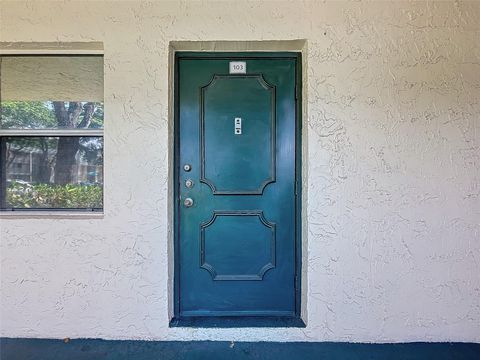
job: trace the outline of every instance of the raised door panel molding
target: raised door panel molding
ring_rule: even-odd
[[[212,218],[200,226],[200,267],[208,271],[214,280],[263,280],[265,273],[269,270],[275,268],[276,225],[268,221],[261,210],[248,210],[244,211],[214,211]]]
[[[260,73],[249,75],[214,75],[209,83],[200,89],[200,181],[210,187],[214,195],[261,195],[268,184],[275,182],[276,178],[276,109],[276,93],[275,86],[268,84]],[[236,120],[240,119],[240,132]]]

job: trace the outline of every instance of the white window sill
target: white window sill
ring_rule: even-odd
[[[0,211],[0,219],[104,219],[104,212],[80,212],[58,211]]]

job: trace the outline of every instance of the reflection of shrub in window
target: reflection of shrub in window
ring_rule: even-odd
[[[103,208],[103,57],[96,56],[2,56],[0,66],[1,83],[0,94],[0,151],[1,159],[0,198],[2,210],[29,209],[67,209],[98,210]]]

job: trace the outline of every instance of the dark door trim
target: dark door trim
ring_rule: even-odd
[[[171,327],[207,327],[224,328],[247,327],[306,327],[301,318],[301,297],[302,241],[301,233],[302,225],[302,190],[301,186],[302,182],[301,163],[302,155],[301,151],[302,117],[302,58],[300,52],[176,52],[174,64],[174,200],[173,204],[174,208],[174,316],[169,325]],[[180,165],[178,161],[180,138],[178,122],[179,122],[179,59],[229,59],[233,57],[239,59],[283,59],[287,58],[296,60],[295,89],[296,98],[295,107],[296,116],[295,127],[295,149],[296,153],[295,166],[295,231],[296,235],[295,246],[296,273],[295,278],[295,316],[290,318],[276,317],[256,317],[252,316],[238,317],[179,317],[180,309],[180,289],[179,280],[180,268],[179,253],[180,249],[179,242],[179,195],[180,191],[179,180]]]

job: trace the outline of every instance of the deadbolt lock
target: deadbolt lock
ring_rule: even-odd
[[[185,164],[183,167],[184,171],[188,172],[191,171],[191,167],[192,168],[190,164]]]
[[[185,186],[190,189],[193,188],[194,184],[194,181],[191,179],[187,179],[185,182]]]
[[[184,206],[188,208],[188,207],[192,207],[194,202],[193,199],[189,198],[185,198],[184,202]]]

